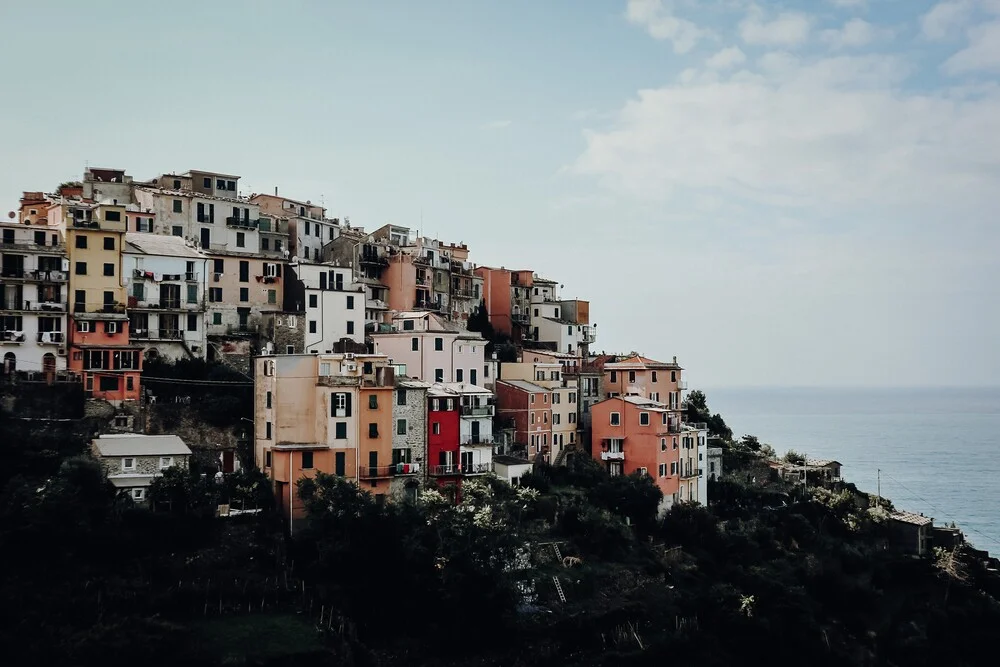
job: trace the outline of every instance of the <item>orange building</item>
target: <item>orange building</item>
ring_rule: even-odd
[[[272,481],[279,508],[292,523],[304,517],[304,508],[295,488],[298,480],[322,472],[340,476],[358,483],[377,498],[385,498],[389,492],[391,479],[400,475],[416,475],[420,466],[409,466],[404,470],[392,465],[394,369],[384,355],[345,354],[300,354],[256,357],[255,362],[255,414],[254,423],[255,457],[257,464]]]

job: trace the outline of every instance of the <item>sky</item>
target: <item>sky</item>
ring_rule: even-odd
[[[445,241],[466,242],[477,264],[531,269],[564,285],[563,296],[589,299],[599,338],[594,351],[637,352],[662,360],[677,356],[692,386],[965,386],[1000,385],[1000,0],[822,0],[754,3],[741,0],[517,0],[322,2],[318,0],[173,2],[148,9],[145,3],[0,0],[0,211],[14,210],[22,190],[52,190],[61,181],[80,178],[86,165],[123,168],[138,179],[197,168],[239,174],[242,194],[273,191],[326,204],[328,212],[371,230],[391,221]]]

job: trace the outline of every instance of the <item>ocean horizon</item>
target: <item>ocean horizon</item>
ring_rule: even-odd
[[[980,387],[909,387],[905,388],[791,387],[720,387],[704,389],[711,412],[721,414],[736,436],[753,435],[782,454],[791,449],[813,458],[835,459],[843,464],[843,477],[867,492],[877,492],[881,477],[881,494],[899,508],[933,517],[937,525],[954,523],[963,530],[969,542],[992,553],[1000,553],[1000,457],[1000,386]]]

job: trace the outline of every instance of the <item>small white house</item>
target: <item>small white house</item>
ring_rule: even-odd
[[[520,486],[520,477],[524,474],[532,471],[532,463],[526,459],[502,455],[494,455],[492,460],[494,472],[497,476],[514,486]]]
[[[148,489],[154,478],[162,475],[164,470],[173,467],[188,469],[191,451],[179,436],[173,435],[103,434],[93,440],[91,446],[92,455],[99,460],[108,478],[117,489],[129,495],[137,503],[146,502]]]

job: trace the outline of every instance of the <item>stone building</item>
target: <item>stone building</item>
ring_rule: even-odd
[[[148,489],[153,479],[163,474],[164,470],[173,467],[188,469],[191,451],[177,435],[102,434],[91,442],[91,453],[100,463],[107,477],[120,492],[128,494],[135,502],[146,503]]]

